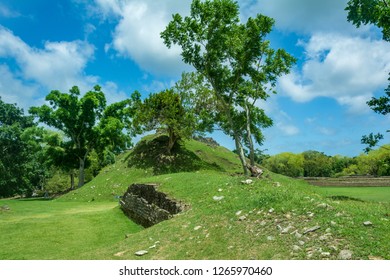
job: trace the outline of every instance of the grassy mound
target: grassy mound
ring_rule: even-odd
[[[57,230],[56,235],[48,234],[27,242],[25,232],[59,228],[59,221],[51,220],[51,227],[43,227],[47,219],[35,220],[35,224],[27,223],[26,219],[35,213],[16,211],[17,206],[10,205],[11,210],[0,212],[1,220],[0,233],[3,237],[5,229],[18,241],[2,243],[2,258],[18,258],[22,255],[13,243],[28,244],[34,241],[35,253],[26,255],[30,259],[58,258],[65,259],[81,258],[86,259],[340,259],[346,251],[352,259],[390,259],[390,240],[388,236],[390,229],[390,204],[347,199],[332,199],[329,193],[323,194],[315,187],[305,182],[266,172],[262,179],[254,179],[252,184],[242,184],[246,178],[237,174],[241,169],[237,156],[223,147],[213,147],[191,140],[175,148],[171,155],[161,156],[159,149],[164,140],[160,137],[147,137],[131,151],[121,156],[114,165],[107,167],[93,180],[83,187],[49,203],[69,206],[70,212],[62,211],[64,218],[71,230],[62,234]],[[168,220],[149,228],[140,230],[122,214],[118,206],[118,196],[122,195],[128,186],[134,183],[159,183],[159,190],[190,205],[190,209]],[[85,213],[86,220],[100,221],[86,225],[97,228],[88,231],[87,235],[91,241],[87,246],[80,242],[81,250],[73,254],[68,252],[58,255],[47,253],[58,249],[51,243],[61,239],[62,246],[75,246],[69,236],[78,236],[73,231],[80,225],[81,217],[70,219],[73,215],[72,206],[93,212],[92,216]],[[98,241],[102,232],[110,232],[110,240]],[[148,254],[138,258],[134,253],[140,250],[147,250]],[[17,220],[21,223],[18,228],[7,228]],[[26,205],[32,209],[35,202],[25,201]],[[41,207],[41,215],[50,215]],[[114,223],[103,222],[114,218]],[[0,206],[9,202],[0,200]]]

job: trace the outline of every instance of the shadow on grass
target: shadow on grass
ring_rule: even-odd
[[[173,147],[170,154],[167,153],[168,136],[164,135],[160,135],[152,139],[144,139],[138,143],[130,154],[126,159],[129,167],[133,167],[141,169],[151,169],[155,175],[183,172],[191,172],[203,169],[221,171],[226,171],[215,163],[211,164],[204,161],[193,152],[188,150],[178,142]]]
[[[329,198],[333,200],[340,201],[351,201],[366,202],[363,200],[347,196],[340,195],[338,196],[330,196]]]

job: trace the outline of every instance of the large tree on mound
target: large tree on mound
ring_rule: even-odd
[[[58,145],[62,149],[62,153],[58,156],[67,167],[77,165],[79,169],[78,184],[79,187],[83,186],[85,181],[85,169],[87,157],[94,150],[102,154],[107,147],[112,150],[119,149],[124,149],[131,139],[123,133],[125,126],[123,122],[124,115],[130,116],[131,110],[126,110],[126,108],[130,108],[131,100],[126,100],[122,102],[111,105],[107,107],[105,95],[101,90],[100,86],[96,85],[92,90],[87,92],[84,96],[80,96],[79,88],[75,86],[67,93],[63,93],[57,90],[52,91],[45,97],[49,104],[38,107],[34,107],[30,108],[30,113],[39,118],[40,122],[44,123],[63,132],[65,137],[62,144]]]
[[[144,100],[136,114],[136,119],[137,126],[141,126],[142,130],[146,131],[157,130],[165,132],[168,136],[167,153],[170,154],[173,147],[178,140],[192,136],[193,128],[193,123],[191,120],[190,115],[186,113],[184,106],[182,104],[180,95],[171,89],[152,94]]]
[[[161,34],[165,44],[169,47],[177,43],[182,49],[182,57],[184,62],[194,66],[197,71],[206,78],[213,89],[212,93],[217,103],[218,112],[217,119],[226,134],[230,135],[234,140],[242,165],[245,174],[248,174],[243,148],[246,137],[249,148],[254,151],[254,147],[251,143],[253,129],[259,130],[269,124],[268,119],[260,118],[264,112],[254,110],[257,99],[267,99],[268,95],[266,88],[267,84],[272,87],[274,81],[279,75],[286,73],[295,60],[283,50],[272,50],[265,38],[271,31],[275,20],[259,14],[254,18],[249,18],[246,23],[240,23],[239,7],[237,3],[231,0],[218,0],[208,1],[193,0],[190,15],[184,18],[178,14],[173,15],[173,19]],[[255,123],[260,120],[266,123]],[[243,128],[241,120],[246,124]],[[259,141],[261,137],[254,138]]]

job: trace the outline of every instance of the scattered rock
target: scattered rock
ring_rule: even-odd
[[[268,213],[273,213],[274,212],[274,208],[270,208],[272,209],[269,209]]]
[[[134,255],[138,256],[142,256],[149,253],[147,252],[149,251],[143,250],[141,250],[134,253],[136,254]]]
[[[247,165],[248,169],[250,170],[252,178],[253,177],[260,178],[260,177],[263,173],[263,170],[260,168],[256,166]]]
[[[297,242],[300,243],[298,244],[302,246],[305,245],[305,242],[301,240]]]
[[[241,181],[241,183],[246,184],[252,184],[253,182],[254,181],[250,179],[246,179],[248,180]]]
[[[326,257],[328,257],[332,254],[329,252],[323,252],[322,251],[321,256]]]
[[[348,250],[344,250],[340,251],[340,252],[338,256],[339,259],[344,260],[350,260],[352,259],[352,255],[353,255],[352,251]]]
[[[302,248],[296,245],[293,246],[293,251],[298,252],[296,251],[301,251],[302,249]]]
[[[281,183],[279,182],[275,182],[273,185],[276,187],[281,187]]]
[[[368,227],[369,226],[373,226],[373,223],[370,221],[365,221],[363,224],[363,225]]]
[[[331,209],[334,208],[330,205],[325,203],[320,203],[322,204],[318,204],[317,207],[320,208],[327,209]]]
[[[156,248],[156,244],[155,244],[151,246],[150,245],[149,249],[152,249]]]
[[[285,228],[282,228],[281,232],[282,234],[286,234],[290,232],[294,227],[290,225]]]
[[[260,224],[262,226],[264,226],[268,223],[265,221],[261,221]]]
[[[295,237],[299,239],[303,236],[303,235],[298,232],[295,232]]]
[[[319,240],[324,241],[328,240],[329,238],[330,240],[331,235],[332,234],[329,233],[325,234],[319,237]]]
[[[271,236],[268,236],[267,239],[268,241],[272,241],[275,240],[275,237]]]
[[[329,222],[331,223],[331,226],[336,226],[337,224],[337,223],[333,221]]]
[[[194,230],[196,231],[202,228],[202,226],[198,226],[194,227]]]
[[[242,210],[238,211],[234,214],[237,216],[241,215],[242,211],[240,211]]]
[[[220,188],[219,187],[218,192],[222,192],[224,190]]]
[[[11,208],[7,205],[4,205],[0,207],[0,210],[5,211],[9,211],[10,209]]]
[[[306,235],[305,234],[319,230],[321,227],[319,226],[315,226],[313,227],[308,229],[302,234]]]
[[[239,221],[243,221],[247,219],[247,218],[244,214],[242,217],[241,215],[238,219]]]
[[[213,200],[216,201],[220,201],[225,198],[224,197],[224,196],[213,196]]]
[[[120,251],[122,252],[118,252],[113,255],[117,257],[123,256],[126,252],[127,251],[125,251]]]
[[[371,260],[385,260],[381,257],[375,256],[369,256],[368,259]]]
[[[315,214],[311,212],[307,212],[308,217],[314,217]]]

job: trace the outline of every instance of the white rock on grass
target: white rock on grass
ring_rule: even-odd
[[[250,179],[246,179],[248,180],[241,181],[241,183],[246,184],[252,184],[253,182],[254,181]]]
[[[196,231],[202,228],[202,226],[195,226],[194,229]]]
[[[352,251],[348,250],[344,250],[340,251],[340,252],[338,256],[339,259],[344,260],[350,260],[352,259],[352,255],[353,255]]]
[[[134,253],[136,254],[134,255],[138,256],[142,256],[149,253],[147,252],[149,251],[143,250],[141,250]]]
[[[216,201],[220,201],[225,198],[224,197],[224,196],[213,196],[213,200]]]

